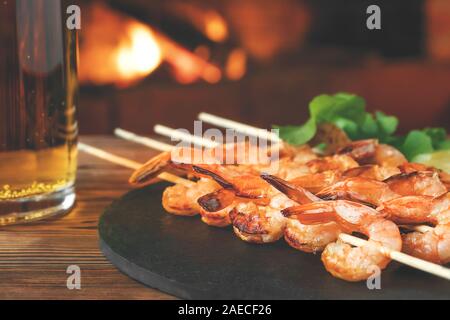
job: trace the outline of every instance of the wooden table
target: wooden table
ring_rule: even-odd
[[[122,274],[104,258],[98,247],[97,222],[104,208],[129,190],[127,179],[131,171],[80,152],[77,186],[77,203],[75,209],[66,216],[51,220],[30,225],[23,225],[0,228],[0,299],[172,299],[174,298],[161,292],[144,286]],[[156,152],[144,147],[109,136],[87,136],[81,138],[81,141],[127,158],[142,162],[156,154]],[[78,265],[81,270],[81,290],[68,290],[66,284],[68,275],[66,271],[69,265]]]

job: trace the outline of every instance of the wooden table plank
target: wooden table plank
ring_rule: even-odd
[[[104,258],[98,247],[97,223],[100,215],[105,207],[130,189],[126,182],[131,171],[80,152],[77,186],[77,201],[76,208],[66,216],[39,223],[0,228],[0,299],[173,299],[173,297],[153,289],[148,288],[122,274]],[[144,147],[109,136],[87,136],[80,138],[82,142],[98,147],[141,163],[157,153]],[[69,265],[78,265],[81,270],[81,290],[69,290],[66,286],[67,277],[66,270]]]

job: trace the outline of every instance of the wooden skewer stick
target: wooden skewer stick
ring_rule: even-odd
[[[159,134],[170,138],[174,138],[190,143],[208,148],[214,148],[219,147],[220,143],[214,141],[206,138],[197,136],[187,133],[171,128],[158,124],[154,128],[155,132]],[[270,150],[272,150],[272,154],[274,154],[274,151],[279,151],[280,144],[276,143],[269,146]],[[232,145],[235,143],[229,143]]]
[[[198,119],[207,123],[220,127],[224,128],[233,129],[239,132],[249,135],[258,137],[262,139],[266,139],[276,143],[282,143],[283,141],[279,138],[277,134],[268,130],[259,128],[245,124],[213,115],[208,113],[203,112],[198,115]]]
[[[135,170],[141,167],[142,164],[132,160],[115,155],[105,151],[83,143],[78,143],[78,148],[79,150],[102,159],[122,166],[131,169]],[[157,176],[163,180],[176,184],[180,183],[189,187],[193,186],[195,184],[191,181],[169,173],[164,172]]]
[[[388,249],[384,247],[380,247],[380,250],[394,260],[412,267],[450,280],[450,270],[446,268],[420,259],[395,251]],[[83,143],[79,143],[78,146],[79,150],[102,159],[134,170],[140,167],[142,164],[110,153]],[[194,182],[168,173],[161,173],[158,177],[163,180],[177,184],[180,183],[188,186],[192,186]],[[363,246],[368,241],[346,234],[341,234],[340,239],[345,242],[355,246]]]
[[[159,141],[148,137],[138,135],[129,131],[124,130],[120,128],[115,128],[114,133],[116,136],[125,140],[140,144],[148,147],[154,149],[161,151],[171,151],[175,146],[165,143]],[[214,141],[184,133],[178,133],[177,139],[187,142],[206,147],[217,146]],[[174,129],[160,125],[155,125],[155,131],[159,134],[168,137],[172,137],[172,133],[176,131],[176,129]]]
[[[99,158],[122,166],[128,168],[135,170],[142,166],[142,164],[132,160],[118,156],[112,154],[103,150],[94,147],[83,143],[78,143],[78,150],[82,151],[91,155],[93,155]]]
[[[169,151],[173,149],[173,146],[147,137],[140,136],[136,134],[129,131],[124,130],[120,128],[116,128],[114,131],[114,134],[119,137],[123,139],[144,145],[150,148],[155,149],[161,151]]]
[[[418,258],[411,256],[395,250],[392,250],[383,246],[379,246],[379,250],[385,255],[391,259],[409,266],[438,276],[448,280],[450,280],[450,269]],[[339,239],[346,243],[359,247],[367,244],[366,240],[346,234],[340,234]]]
[[[177,140],[179,140],[191,143],[209,148],[214,148],[218,146],[218,143],[208,139],[198,136],[192,135],[189,133],[184,132],[180,130],[173,129],[160,124],[154,125],[154,131],[159,134]]]

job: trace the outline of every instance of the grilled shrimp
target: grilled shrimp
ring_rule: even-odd
[[[414,172],[407,174],[400,174],[393,176],[382,182],[374,180],[359,177],[346,179],[322,190],[317,194],[320,198],[328,200],[344,199],[362,202],[374,206],[380,206],[385,202],[402,196],[413,195],[440,196],[447,191],[446,187],[440,180],[437,173],[425,171],[427,172]]]
[[[337,154],[346,155],[350,156],[355,160],[362,164],[370,162],[373,158],[376,152],[378,145],[378,140],[372,139],[365,140],[360,140],[349,143],[349,144],[337,151]]]
[[[393,176],[389,178],[384,181],[388,185],[391,190],[400,195],[406,196],[407,195],[426,195],[435,197],[444,194],[447,190],[446,186],[442,183],[437,172],[427,171],[417,171],[406,174],[401,174]]]
[[[286,221],[286,225],[284,233],[284,237],[287,243],[294,248],[306,252],[318,252],[323,250],[327,244],[336,240],[341,231],[341,229],[337,223],[331,222],[315,225],[304,225],[294,217],[287,217]],[[268,182],[278,190],[286,195],[297,204],[304,204],[322,200],[301,187],[295,186],[279,178],[268,175],[262,175],[262,178]]]
[[[208,176],[213,179],[225,189],[234,191],[236,195],[245,198],[255,199],[262,198],[268,198],[269,194],[273,191],[269,185],[257,175],[253,173],[248,173],[236,172],[230,166],[200,165],[194,165],[193,168],[196,173],[204,176]]]
[[[384,219],[378,211],[358,203],[342,200],[337,201],[319,202],[289,208],[282,211],[285,216],[296,216],[299,221],[304,224],[315,224],[333,221],[338,223],[346,232],[357,232],[365,235],[369,238],[366,245],[354,248],[347,244],[340,241],[328,244],[322,254],[322,260],[326,269],[334,276],[349,281],[359,281],[367,279],[372,274],[374,265],[383,270],[391,260],[378,249],[379,245],[395,250],[400,251],[402,246],[400,231],[394,222]]]
[[[214,164],[221,165],[226,164],[232,166],[234,170],[247,172],[251,171],[255,172],[266,171],[275,161],[278,165],[273,167],[279,168],[281,174],[285,177],[291,177],[301,175],[309,172],[308,167],[300,165],[318,157],[308,145],[297,147],[285,145],[281,149],[279,145],[263,147],[257,146],[246,141],[242,142],[222,145],[215,148],[175,147],[173,150],[164,152],[154,157],[148,161],[141,167],[135,171],[129,180],[130,184],[138,187],[147,185],[158,181],[157,176],[162,172],[170,172],[174,174],[186,174],[186,172],[198,177],[198,174],[192,171],[192,165],[199,164]],[[193,162],[194,159],[199,162]]]
[[[202,178],[196,182],[194,186],[190,187],[181,184],[177,184],[166,188],[162,197],[162,204],[165,210],[172,214],[186,216],[192,216],[198,214],[200,210],[197,200],[200,197],[205,194],[213,192],[221,187],[214,181],[210,179]]]
[[[245,163],[249,162],[249,155],[256,155],[261,151],[270,156],[271,150],[266,148],[264,150],[260,150],[256,147],[244,142],[245,143],[230,144],[215,148],[175,147],[170,151],[162,152],[148,161],[133,173],[129,180],[130,184],[138,187],[148,185],[158,181],[157,176],[162,172],[170,172],[179,175],[189,173],[199,177],[192,169],[194,159],[200,161],[200,163],[217,164],[229,163],[230,164]]]
[[[310,169],[311,173],[318,173],[331,170],[343,171],[360,166],[353,158],[347,155],[334,155],[331,156],[315,159],[308,162],[306,164]]]
[[[379,206],[386,201],[400,197],[397,193],[393,192],[386,183],[370,179],[357,177],[346,179],[335,184],[320,191],[317,196],[325,200],[333,200],[342,199],[360,202],[374,206]]]
[[[393,167],[397,167],[407,162],[406,158],[404,156],[400,151],[393,147],[389,145],[383,144],[379,144],[377,139],[369,139],[367,140],[363,140],[355,141],[346,146],[337,152],[338,154],[349,155],[359,163],[362,164],[377,164],[382,166]]]
[[[415,163],[405,163],[404,165],[400,166],[399,167],[402,173],[408,174],[419,171],[427,171],[436,172],[438,175],[440,180],[447,189],[447,191],[450,191],[450,174],[448,173],[433,167],[429,167],[423,164]]]
[[[342,174],[338,171],[334,171],[331,170],[318,173],[312,173],[299,176],[292,179],[282,177],[277,175],[279,177],[290,182],[293,185],[301,187],[315,194],[321,190],[334,184],[341,180]]]
[[[277,176],[289,181],[293,185],[302,187],[315,194],[335,184],[348,178],[352,178],[357,177],[371,179],[381,181],[385,180],[387,178],[400,173],[399,169],[395,167],[385,167],[377,165],[366,165],[358,167],[352,168],[342,172],[335,170],[324,171],[319,173],[301,175],[293,179],[285,178],[277,174]]]
[[[432,211],[434,203],[434,198],[429,196],[403,196],[384,202],[377,210],[385,214],[387,218],[399,224],[415,224],[428,222],[429,217]]]
[[[284,142],[283,147],[280,151],[280,159],[288,159],[298,164],[305,164],[308,162],[312,160],[317,159],[317,155],[312,149],[309,145],[295,146],[289,145],[285,143]]]
[[[255,210],[255,214],[258,215],[265,210],[263,206],[270,206],[272,197],[276,195],[270,186],[257,176],[247,173],[238,175],[233,171],[229,171],[225,168],[212,166],[194,166],[195,170],[209,176],[221,186],[221,189],[203,196],[198,199],[198,203],[200,207],[200,213],[204,222],[210,225],[221,227],[229,225],[232,221],[231,216],[236,217],[239,213],[246,213]],[[240,176],[242,180],[238,179]],[[240,212],[239,209],[244,210]]]
[[[450,262],[450,223],[437,225],[435,228],[425,233],[415,232],[403,235],[404,253],[439,264],[446,264]]]
[[[244,202],[238,203],[234,209],[230,212],[230,216],[234,231],[239,238],[245,241],[255,243],[267,243],[277,241],[283,236],[286,223],[286,219],[281,213],[281,209],[294,205],[296,203],[281,194],[278,194],[272,198],[269,205],[261,206],[254,202]]]
[[[323,223],[316,225],[310,225],[302,224],[297,218],[286,218],[286,225],[284,233],[284,240],[292,247],[301,251],[314,253],[323,251],[326,246],[330,243],[336,241],[341,231],[339,225],[334,222]]]
[[[358,177],[376,180],[378,181],[382,181],[388,178],[401,173],[401,171],[396,167],[387,166],[373,165],[364,165],[359,167],[358,167],[347,170],[341,175],[345,178]]]
[[[304,176],[311,173],[309,167],[305,164],[299,163],[292,160],[288,158],[283,158],[278,161],[273,163],[270,165],[255,167],[255,173],[258,174],[262,172],[272,174],[287,180],[290,180],[295,178]]]
[[[433,171],[432,169],[430,170],[431,169],[427,166],[423,164],[417,163],[407,162],[397,167],[400,169],[401,173],[403,173],[407,174],[419,171]]]
[[[379,144],[376,149],[373,161],[376,164],[383,166],[397,167],[407,162],[407,160],[403,154],[398,150],[392,146],[384,144]]]
[[[411,255],[436,263],[445,264],[450,262],[450,193],[448,192],[436,198],[428,196],[411,196],[395,199],[383,205],[380,211],[388,215],[389,218],[399,223],[407,223],[411,224],[428,223],[435,225],[435,227],[425,233],[417,232],[410,233],[403,235],[404,252]]]

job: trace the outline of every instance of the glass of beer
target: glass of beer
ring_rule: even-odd
[[[76,72],[77,54],[77,37],[76,30],[69,30],[66,22],[67,16],[65,2],[60,0],[1,0],[0,5],[0,226],[35,221],[68,212],[73,206],[75,201],[74,184],[76,175],[77,139],[76,105],[77,101],[77,76]]]

